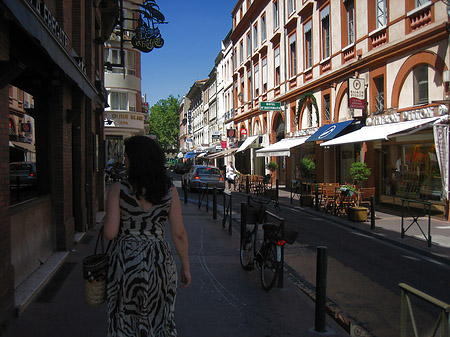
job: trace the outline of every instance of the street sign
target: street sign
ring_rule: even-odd
[[[349,108],[358,109],[364,109],[365,107],[365,84],[364,79],[354,78],[349,78],[348,81],[348,90],[349,104]]]
[[[260,111],[277,111],[281,110],[281,103],[279,102],[260,102]]]

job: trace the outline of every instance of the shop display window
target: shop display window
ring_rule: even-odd
[[[418,144],[392,145],[383,147],[383,183],[384,189],[383,194],[413,199],[441,201],[442,191],[441,176],[435,149],[435,145],[432,143]]]

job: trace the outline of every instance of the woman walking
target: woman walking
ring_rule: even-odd
[[[125,140],[125,162],[129,179],[112,185],[108,195],[106,218],[104,225],[104,236],[110,240],[114,240],[109,263],[108,275],[107,298],[108,337],[138,337],[158,337],[177,336],[174,317],[177,277],[176,265],[164,232],[166,222],[168,219],[174,244],[181,261],[181,274],[182,288],[189,286],[191,279],[188,252],[188,241],[183,222],[180,202],[177,190],[172,184],[164,166],[165,157],[160,147],[150,138],[143,136],[135,136]]]

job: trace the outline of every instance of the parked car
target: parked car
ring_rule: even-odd
[[[36,162],[11,162],[10,165],[10,188],[35,188],[37,185]]]
[[[223,192],[225,188],[225,184],[223,176],[218,168],[214,166],[197,165],[193,165],[187,173],[182,176],[182,184],[183,188],[186,187],[190,191],[199,188],[199,183],[208,183],[207,187],[211,190],[215,186],[219,192]]]

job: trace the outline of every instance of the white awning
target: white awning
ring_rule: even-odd
[[[12,146],[20,150],[35,153],[35,146],[29,143],[19,142],[13,141],[9,141],[9,146]]]
[[[365,126],[355,131],[320,144],[320,146],[327,146],[369,141],[380,140],[387,140],[396,136],[397,134],[417,128],[428,125],[439,119],[439,117],[433,117],[424,119],[404,122],[388,124],[372,126]]]
[[[290,138],[286,138],[276,143],[272,144],[267,147],[257,150],[256,151],[256,156],[259,157],[283,156],[290,156],[290,152],[291,148],[304,144],[309,137]]]
[[[237,149],[236,153],[237,153],[241,152],[245,150],[253,144],[259,137],[260,136],[249,136],[251,137],[247,137],[240,147]]]

